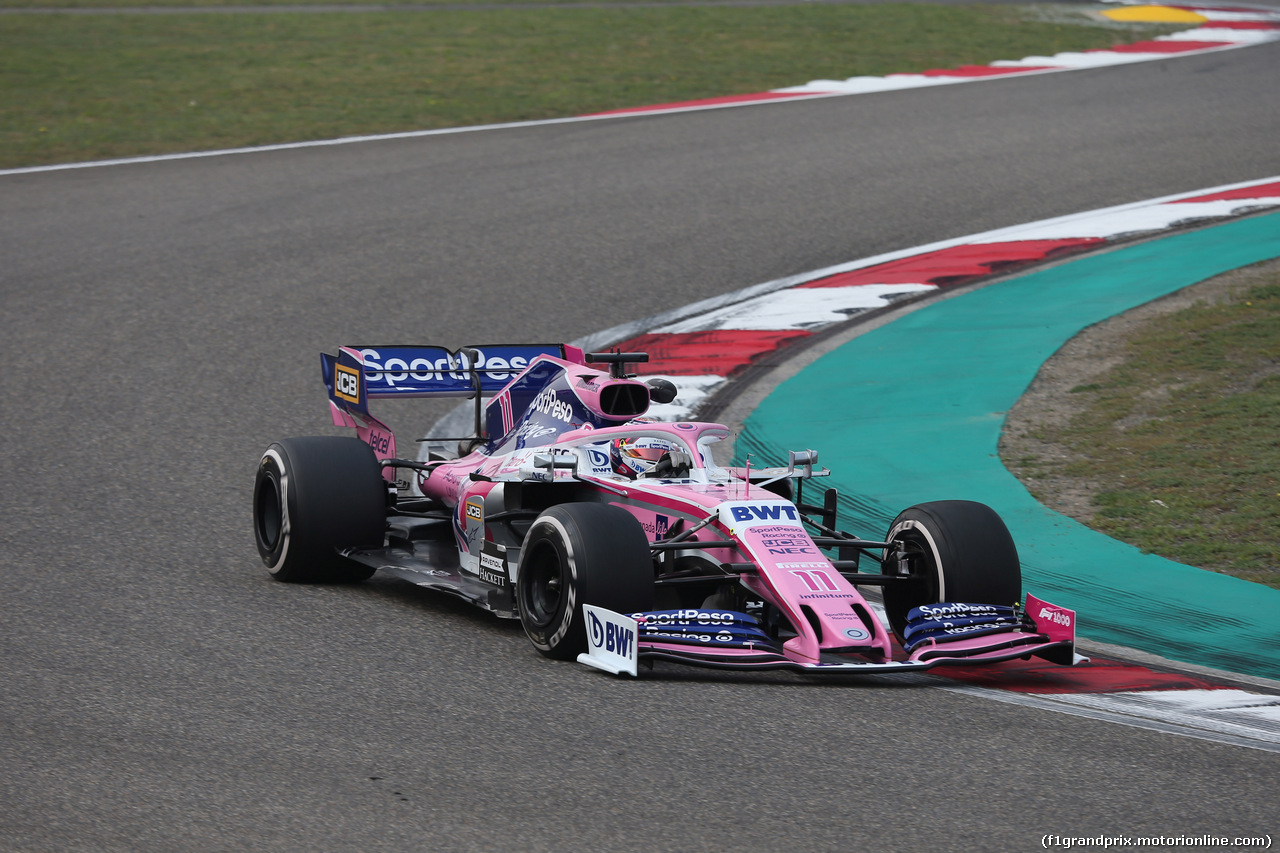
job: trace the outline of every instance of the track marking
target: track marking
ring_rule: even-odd
[[[1253,706],[1260,712],[1256,720],[1238,720],[1217,718],[1211,713],[1198,713],[1176,706],[1184,695],[1170,695],[1167,701],[1159,699],[1161,692],[1101,695],[1087,694],[1049,696],[1002,691],[984,688],[938,684],[938,689],[975,697],[1113,723],[1153,731],[1271,752],[1280,753],[1280,700]],[[1245,694],[1248,702],[1266,701],[1267,697],[1240,691],[1213,691]]]
[[[892,287],[913,288],[902,295],[936,292],[1008,269],[1012,265],[1045,263],[1070,252],[1092,250],[1135,234],[1157,234],[1190,222],[1226,218],[1280,205],[1280,177],[1196,191],[1021,225],[844,264],[747,288],[694,310],[682,309],[582,341],[593,347],[616,342],[624,350],[645,349],[659,353],[657,369],[676,374],[681,363],[699,374],[700,400],[718,390],[706,374],[709,367],[724,365],[724,382],[748,364],[822,328],[845,321],[848,314],[871,310],[874,301],[893,297]],[[1280,697],[1228,687],[1216,678],[1165,672],[1126,662],[1101,658],[1081,667],[1069,668],[1018,662],[997,668],[950,668],[933,673],[933,683],[949,691],[1145,729],[1280,753]],[[696,404],[683,411],[677,404],[662,414],[673,419],[696,417]],[[862,308],[847,302],[861,288],[870,288]]]
[[[1146,41],[1105,50],[1057,54],[1051,57],[1032,56],[1017,60],[999,60],[984,66],[965,66],[955,69],[932,69],[916,74],[891,74],[881,77],[860,76],[840,81],[817,80],[801,85],[762,92],[630,108],[562,118],[344,137],[334,139],[46,165],[0,170],[0,177],[4,176],[275,152],[491,131],[506,130],[750,106],[974,82],[1157,60],[1242,48],[1280,38],[1280,13],[1218,10],[1196,6],[1138,7],[1180,10],[1206,23],[1201,27]]]
[[[819,330],[900,299],[934,292],[1012,269],[1059,259],[1069,253],[1100,248],[1114,241],[1139,234],[1156,234],[1188,223],[1223,219],[1280,204],[1280,178],[1275,177],[1168,196],[1004,228],[862,259],[767,282],[593,334],[574,343],[590,350],[611,346],[652,353],[646,372],[701,375],[700,401],[717,389],[705,377],[718,374],[723,382],[751,364]],[[693,417],[694,409],[674,406],[666,413],[673,419]]]

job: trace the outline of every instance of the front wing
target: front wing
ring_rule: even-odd
[[[639,660],[664,660],[703,667],[758,670],[784,669],[813,674],[879,674],[924,671],[940,665],[969,665],[995,663],[1034,655],[1058,664],[1071,665],[1089,660],[1074,652],[1074,613],[1027,596],[1026,611],[1032,625],[1012,627],[1001,631],[918,647],[904,659],[880,661],[853,659],[845,655],[829,654],[816,661],[797,659],[786,654],[783,648],[743,620],[705,630],[694,629],[670,630],[669,624],[662,630],[641,627],[645,622],[666,614],[622,614],[584,604],[588,651],[577,658],[580,663],[615,674],[637,675]]]

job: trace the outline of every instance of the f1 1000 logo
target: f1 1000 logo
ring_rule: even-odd
[[[1049,607],[1042,607],[1039,614],[1039,618],[1058,625],[1066,627],[1072,627],[1073,622],[1069,612],[1064,612],[1060,609]]]

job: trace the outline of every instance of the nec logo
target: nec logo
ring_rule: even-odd
[[[353,403],[359,403],[360,372],[354,369],[340,364],[335,364],[334,387],[334,392],[336,396]]]
[[[748,506],[736,506],[730,507],[734,521],[743,522],[758,520],[763,521],[768,520],[797,519],[797,511],[794,506],[778,505],[752,505]]]

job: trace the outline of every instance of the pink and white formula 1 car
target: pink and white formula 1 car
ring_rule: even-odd
[[[625,365],[648,360],[643,353],[588,353],[567,345],[500,345],[448,350],[438,347],[345,347],[321,359],[334,424],[356,429],[357,437],[307,437],[274,442],[261,457],[254,492],[254,526],[259,553],[274,578],[295,582],[357,582],[379,570],[463,598],[504,618],[519,618],[535,649],[552,658],[573,659],[608,671],[636,674],[638,662],[662,659],[710,667],[795,669],[806,673],[896,672],[1037,656],[1066,665],[1074,663],[1074,613],[1028,596],[1022,601],[1020,564],[1014,544],[1002,520],[985,505],[966,501],[928,502],[900,512],[883,540],[866,540],[835,529],[838,495],[828,488],[816,504],[806,503],[803,486],[827,474],[812,451],[792,452],[787,467],[751,471],[715,465],[709,447],[729,434],[723,425],[697,422],[663,423],[644,418],[651,401],[670,402],[676,390],[667,380],[636,381]],[[367,407],[373,397],[465,396],[476,400],[474,435],[462,437],[457,458],[398,459],[395,436]],[[876,611],[858,591],[861,586],[881,587],[884,611]]]

